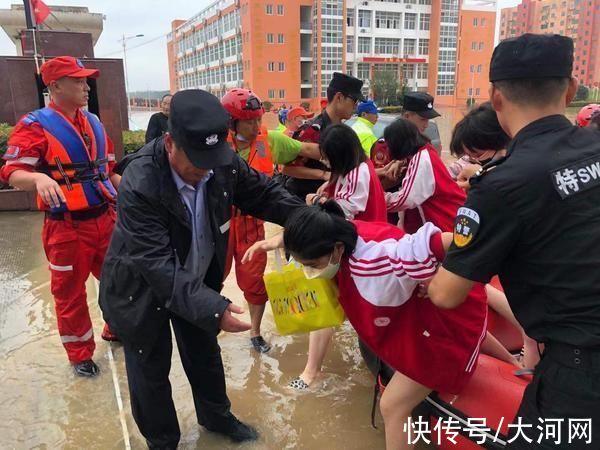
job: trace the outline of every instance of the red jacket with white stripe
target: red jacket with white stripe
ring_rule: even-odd
[[[404,212],[404,221],[400,224],[405,231],[411,233],[415,231],[426,222],[431,222],[445,232],[453,232],[454,222],[458,208],[462,206],[466,199],[465,193],[451,177],[446,167],[434,148],[429,143],[418,151],[410,160],[400,190],[396,192],[385,193],[388,212]]]
[[[350,321],[362,340],[387,364],[419,383],[434,390],[458,394],[471,377],[476,366],[480,345],[486,333],[487,308],[484,287],[480,284],[475,285],[466,301],[456,309],[444,310],[437,308],[426,298],[417,297],[418,284],[433,277],[444,256],[440,230],[428,222],[413,235],[406,234],[400,229],[389,224],[354,221],[359,237],[355,250],[350,258],[343,258],[337,277],[341,303]]]
[[[373,164],[370,160],[366,160],[356,168],[349,172],[346,176],[338,178],[335,186],[330,186],[328,190],[328,196],[336,201],[342,209],[347,219],[355,219],[370,222],[385,222],[387,218],[386,206],[383,187],[376,174]]]

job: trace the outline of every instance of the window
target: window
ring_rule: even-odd
[[[284,44],[285,42],[284,34],[280,34],[282,33],[278,34],[278,43],[280,44]]]
[[[429,39],[420,39],[419,42],[419,55],[428,55],[429,53]]]
[[[347,35],[346,38],[346,49],[347,53],[353,53],[354,51],[354,36],[352,35]]]
[[[423,31],[429,31],[430,29],[430,14],[421,14],[420,17],[420,22],[419,29]]]
[[[349,75],[353,75],[353,63],[349,62],[347,62],[346,65],[346,71],[345,73]]]
[[[370,68],[369,64],[362,63],[358,63],[357,66],[357,78],[364,80],[370,79]]]
[[[480,93],[480,88],[476,88],[476,96],[479,96],[481,92]]]
[[[354,9],[347,9],[346,12],[347,21],[347,25],[348,27],[352,27],[354,26],[355,18]]]
[[[470,88],[468,90],[468,96],[471,97],[473,96],[473,90],[474,89]]]
[[[416,18],[417,14],[411,13],[405,13],[404,22],[404,29],[411,30],[415,30],[416,28]]]
[[[486,21],[486,19],[485,18],[481,18],[480,22],[480,26],[483,27],[485,27]]]
[[[476,27],[478,26],[478,18],[474,18],[473,21],[473,26]]]
[[[270,72],[274,72],[274,64],[273,62],[269,62],[268,65],[268,71]]]
[[[475,72],[475,65],[472,65],[471,63],[470,68],[470,72],[473,73]]]
[[[267,43],[271,44],[274,43],[274,35],[272,33],[268,33],[267,36]]]
[[[484,47],[484,43],[485,42],[481,41],[479,43],[479,51],[483,51]]]
[[[419,4],[422,5],[431,5],[431,0],[419,0]]]
[[[284,5],[277,5],[277,15],[282,16],[284,15]]]
[[[273,5],[269,4],[267,4],[266,6],[265,4],[266,14],[268,15],[272,15],[273,13]]]
[[[394,12],[380,11],[376,11],[375,16],[375,27],[383,29],[401,29],[401,13]]]
[[[369,37],[358,37],[358,53],[366,54],[370,54],[371,52],[371,38]]]
[[[400,45],[400,39],[394,38],[375,38],[375,45],[374,52],[377,54],[384,54],[399,55]]]
[[[372,11],[360,10],[358,12],[358,26],[362,28],[369,28],[371,27],[372,15]]]
[[[417,67],[417,78],[422,79],[427,79],[428,77],[428,64],[419,64]]]
[[[415,64],[405,64],[402,66],[402,70],[404,79],[408,80],[416,78],[415,77]]]
[[[404,39],[404,50],[403,54],[405,57],[408,56],[414,56],[416,51],[416,39]]]
[[[269,89],[268,92],[268,96],[270,99],[274,99],[275,97],[275,90],[273,89]]]
[[[416,4],[416,0],[404,0],[404,3],[407,4]]]
[[[280,72],[284,72],[285,70],[285,63],[283,62],[279,62],[279,70]]]
[[[280,89],[279,92],[279,97],[280,99],[284,99],[285,97],[285,91],[284,89]]]

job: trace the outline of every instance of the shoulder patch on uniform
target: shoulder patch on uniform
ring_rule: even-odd
[[[3,156],[3,159],[8,160],[16,160],[19,156],[21,150],[20,147],[13,145],[9,145],[6,151]]]
[[[551,171],[551,177],[553,185],[562,199],[565,199],[576,194],[583,192],[600,185],[600,155],[595,155],[591,157]]]
[[[469,208],[462,207],[458,209],[453,236],[453,240],[456,247],[461,248],[466,247],[474,238],[480,226],[480,217],[477,212]]]

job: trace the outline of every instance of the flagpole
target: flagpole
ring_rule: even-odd
[[[25,12],[26,23],[27,29],[33,29],[33,21],[31,11],[31,5],[29,0],[23,0],[23,1]]]

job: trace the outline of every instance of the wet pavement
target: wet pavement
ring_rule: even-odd
[[[68,363],[57,332],[47,266],[40,239],[42,215],[38,213],[1,213],[0,218],[0,342],[0,448],[31,449],[143,449],[145,444],[131,416],[122,348],[117,344],[109,344],[99,339],[102,323],[96,300],[96,286],[92,278],[88,282],[88,297],[97,343],[95,358],[101,368],[101,375],[94,379],[84,379],[74,376]],[[324,375],[311,392],[298,393],[286,387],[288,380],[300,373],[306,360],[307,336],[282,337],[277,335],[269,308],[263,322],[264,335],[275,347],[266,355],[258,355],[251,348],[247,334],[221,334],[219,338],[227,377],[228,390],[235,414],[258,428],[262,438],[257,443],[237,445],[203,430],[196,423],[191,393],[176,351],[173,358],[171,380],[182,433],[180,449],[289,449],[293,448],[362,449],[383,448],[384,440],[382,425],[377,431],[370,427],[370,411],[372,395],[372,378],[360,358],[354,332],[346,324],[338,333],[325,362]],[[230,275],[223,294],[241,306],[245,303],[234,281]]]

